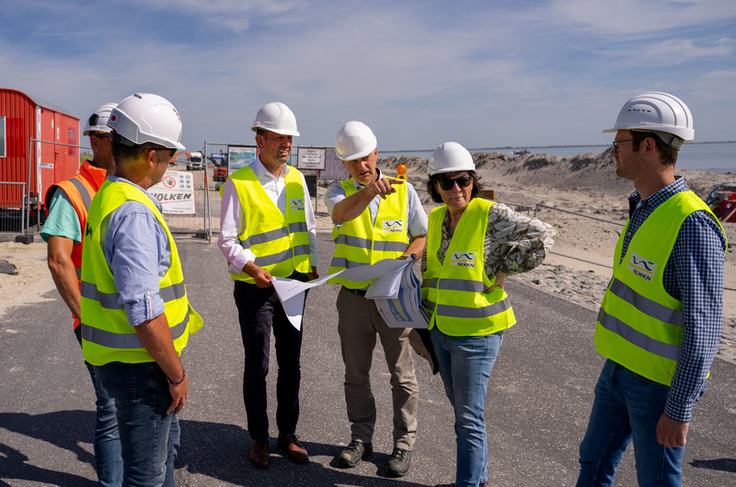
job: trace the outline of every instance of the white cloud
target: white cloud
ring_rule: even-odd
[[[703,78],[708,79],[728,79],[732,78],[736,79],[736,70],[719,70],[717,71],[710,72],[703,75]]]
[[[721,58],[731,55],[734,51],[734,39],[724,37],[716,41],[709,42],[704,40],[696,41],[692,39],[684,39],[674,38],[651,44],[645,44],[639,50],[623,49],[616,49],[600,51],[596,54],[611,58],[619,58],[623,64],[635,66],[670,66],[677,65],[700,58]]]
[[[115,11],[117,35],[99,35],[107,11],[74,10],[66,5],[63,16],[68,25],[25,20],[33,32],[87,34],[91,48],[82,52],[61,48],[52,36],[30,45],[0,34],[0,85],[27,91],[66,108],[82,119],[103,102],[118,100],[136,91],[148,91],[167,97],[177,106],[184,120],[184,143],[197,149],[204,140],[252,142],[249,125],[258,108],[269,101],[284,101],[295,111],[302,134],[299,144],[330,144],[340,124],[357,117],[372,126],[383,150],[416,147],[432,148],[449,139],[469,146],[567,144],[609,141],[599,130],[608,127],[624,102],[638,92],[657,89],[700,100],[719,92],[722,110],[736,112],[733,70],[733,37],[690,26],[686,33],[671,31],[674,22],[656,18],[651,6],[622,2],[595,12],[586,2],[555,1],[550,8],[514,10],[510,7],[448,12],[444,4],[406,2],[384,5],[314,3],[303,1],[257,2],[253,1],[135,0],[131,7]],[[625,34],[618,24],[629,20],[638,24],[638,14],[651,18],[649,32]],[[618,26],[605,31],[606,40],[596,29],[598,18]],[[162,24],[161,30],[140,29],[143,14],[148,24]],[[644,70],[662,59],[669,60],[667,66]],[[676,4],[667,8],[689,11],[688,5]],[[186,28],[201,30],[188,37]]]
[[[695,0],[683,1],[661,0],[649,0],[645,2],[638,0],[553,0],[549,6],[542,9],[555,22],[577,26],[592,34],[606,37],[621,36],[628,38],[649,38],[659,36],[662,31],[679,29],[700,24],[713,24],[728,25],[736,15],[736,3],[731,0]]]

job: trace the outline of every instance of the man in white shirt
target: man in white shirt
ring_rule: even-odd
[[[229,263],[229,271],[235,283],[234,296],[238,310],[245,355],[243,391],[249,433],[252,439],[250,460],[256,467],[265,468],[270,466],[266,381],[269,365],[270,336],[272,329],[275,338],[278,364],[276,421],[279,432],[278,445],[290,458],[299,463],[308,463],[308,455],[295,433],[299,412],[300,362],[302,331],[291,324],[272,285],[273,277],[288,277],[304,281],[317,278],[316,267],[319,261],[316,247],[315,218],[304,177],[296,168],[288,166],[292,145],[292,137],[299,135],[294,114],[285,104],[274,102],[266,105],[259,111],[251,128],[255,133],[259,154],[254,162],[231,175],[222,187],[221,228],[218,245]]]

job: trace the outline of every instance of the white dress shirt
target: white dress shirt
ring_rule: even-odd
[[[230,273],[237,274],[241,273],[248,262],[255,261],[256,256],[250,249],[244,248],[238,238],[238,234],[245,229],[247,224],[234,183],[228,178],[223,187],[220,220],[220,234],[218,240],[218,246],[230,265],[228,269]],[[281,175],[277,178],[268,171],[258,157],[251,165],[251,167],[266,193],[282,213],[285,213],[286,198],[285,189],[285,175],[293,169],[284,164]],[[299,173],[301,177],[304,190],[305,212],[306,221],[309,238],[311,265],[317,267],[319,260],[316,247],[316,221],[306,183],[303,174]]]

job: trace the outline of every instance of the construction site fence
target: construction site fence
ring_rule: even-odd
[[[173,235],[186,235],[211,240],[213,223],[212,202],[212,192],[217,190],[211,183],[213,175],[213,165],[206,164],[199,170],[191,171],[193,178],[194,188],[195,212],[191,214],[162,214]],[[217,208],[215,224],[219,230],[219,194],[216,198]],[[183,171],[185,167],[171,166],[170,170]]]
[[[27,206],[27,186],[25,182],[0,182],[0,234],[8,234],[23,235],[29,224],[29,214],[25,210]]]
[[[611,268],[616,245],[625,223],[612,221],[542,204],[536,204],[534,212],[535,217],[553,226],[558,231],[558,237],[550,253],[610,268]],[[730,251],[726,255],[724,274],[724,289],[731,290],[736,290],[736,255]]]

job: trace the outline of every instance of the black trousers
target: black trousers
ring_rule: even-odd
[[[300,358],[302,339],[302,330],[297,330],[289,321],[273,287],[262,289],[253,284],[235,281],[234,296],[239,315],[239,320],[245,353],[243,383],[243,393],[249,434],[253,440],[267,440],[269,436],[269,424],[267,412],[267,397],[266,378],[269,368],[270,338],[273,331],[278,368],[277,383],[277,403],[276,422],[280,434],[295,433],[299,414],[299,394],[301,374],[300,365]],[[306,282],[308,279],[305,274],[295,273],[288,277]]]

